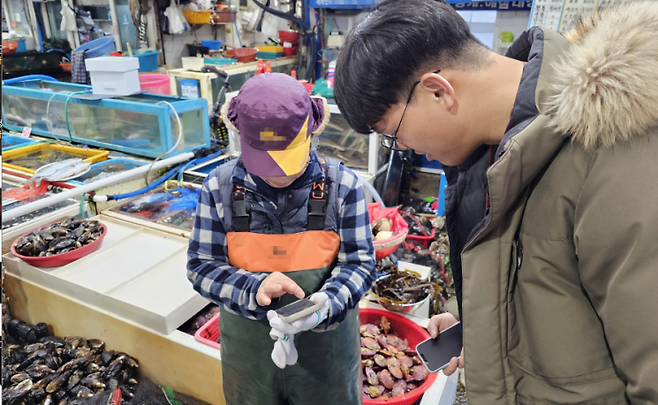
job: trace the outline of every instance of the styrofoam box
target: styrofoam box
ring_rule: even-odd
[[[107,234],[98,250],[82,258],[60,267],[42,268],[31,266],[9,253],[2,256],[6,271],[16,276],[68,296],[86,305],[101,309],[134,323],[167,336],[209,303],[195,291],[186,276],[186,268],[188,239],[100,215],[93,217],[107,226]]]
[[[85,60],[86,68],[90,73],[93,93],[99,95],[129,95],[141,92],[138,69],[139,69],[139,59],[127,57],[99,57]]]
[[[198,71],[202,70],[201,69],[205,64],[203,58],[195,57],[181,57],[181,60],[183,69]]]

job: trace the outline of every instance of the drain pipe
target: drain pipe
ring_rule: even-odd
[[[176,156],[159,161],[152,165],[144,165],[134,169],[129,170],[107,178],[101,179],[97,181],[56,194],[50,197],[44,198],[16,208],[2,213],[2,223],[7,222],[18,217],[65,200],[69,198],[76,198],[85,193],[99,189],[143,174],[148,171],[155,170],[165,167],[188,161],[195,157],[194,152],[190,152],[180,154]]]
[[[373,185],[371,185],[369,181],[363,178],[361,175],[357,174],[358,179],[361,184],[363,185],[365,189],[369,191],[371,195],[376,202],[380,203],[381,207],[385,207],[385,205],[381,197]]]

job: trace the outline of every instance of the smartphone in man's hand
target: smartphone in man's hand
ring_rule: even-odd
[[[439,333],[436,339],[430,338],[419,343],[416,348],[419,357],[428,370],[432,373],[438,372],[449,365],[451,358],[456,357],[460,357],[463,344],[462,330],[460,322],[457,323],[445,329]]]

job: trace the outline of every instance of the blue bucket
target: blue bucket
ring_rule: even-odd
[[[110,53],[116,51],[116,46],[113,37],[104,37],[94,40],[82,45],[75,49],[75,51],[87,50],[85,57],[90,58],[99,57]]]
[[[209,50],[220,50],[222,45],[222,41],[220,40],[201,40],[201,45],[205,47],[208,47]]]
[[[13,40],[7,40],[10,42],[16,42],[17,44],[17,48],[15,52],[16,53],[26,53],[27,51],[26,47],[26,43],[25,39],[15,39]]]
[[[142,54],[134,54],[134,57],[137,57],[139,60],[139,67],[138,72],[145,72],[154,71],[158,69],[158,59],[159,51],[154,51]]]

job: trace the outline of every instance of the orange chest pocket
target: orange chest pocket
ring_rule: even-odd
[[[277,235],[261,234],[249,232],[227,232],[228,256],[232,266],[255,272],[284,272],[306,270],[322,268],[331,264],[338,254],[340,243],[340,236],[334,232],[321,230],[323,231],[308,231],[292,234]]]

